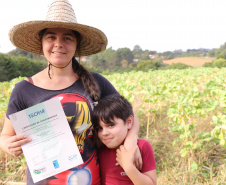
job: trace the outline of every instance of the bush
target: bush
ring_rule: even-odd
[[[204,64],[203,63],[203,67],[213,67],[213,63],[212,62],[208,62]]]
[[[193,67],[182,63],[174,63],[170,65],[169,65],[163,68],[166,69],[185,69]]]
[[[219,58],[225,59],[225,55],[221,54],[217,56],[217,59],[221,59]]]
[[[30,77],[39,72],[48,66],[46,65],[48,64],[44,64],[44,63],[37,60],[35,60],[29,59],[25,57],[20,56],[16,58],[15,57],[15,61],[19,64],[19,71],[20,71],[22,76],[29,77]]]
[[[47,67],[47,62],[43,62],[43,61],[29,59],[26,57],[18,56],[20,57],[8,57],[8,56],[4,54],[0,54],[0,82],[7,81],[9,81],[14,78],[21,76],[30,77]]]
[[[139,62],[138,63],[136,69],[136,70],[141,71],[146,71],[146,72],[150,70],[150,69],[154,70],[158,70],[162,65],[162,63],[158,61],[152,60],[144,60]]]
[[[218,56],[218,58],[214,60],[210,63],[206,63],[202,66],[205,67],[218,67],[219,68],[226,67],[226,59],[220,57],[220,59]]]
[[[226,67],[226,59],[220,58],[213,61],[213,66],[216,67],[221,68],[222,67]]]
[[[7,56],[3,54],[0,54],[0,82],[7,81],[8,81],[21,75],[21,73],[19,71],[19,66],[16,62],[16,61]]]

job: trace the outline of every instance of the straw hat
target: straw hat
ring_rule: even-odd
[[[100,52],[106,49],[107,42],[107,38],[103,32],[96,28],[81,24],[77,23],[74,11],[71,5],[68,0],[54,0],[51,4],[47,13],[46,20],[34,21],[25,22],[17,25],[12,28],[9,32],[9,36],[10,40],[13,44],[15,46],[25,51],[43,55],[43,53],[40,39],[39,34],[40,31],[46,28],[63,28],[67,29],[74,30],[80,33],[81,39],[79,53],[76,50],[75,55],[76,57],[81,56],[86,56]]]

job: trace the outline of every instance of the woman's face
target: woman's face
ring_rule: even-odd
[[[45,32],[42,37],[42,44],[43,52],[47,60],[52,64],[58,67],[64,67],[73,57],[75,53],[77,45],[77,40],[75,36],[71,30],[59,28],[50,28],[45,31]]]

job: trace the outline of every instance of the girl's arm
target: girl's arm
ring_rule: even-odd
[[[16,134],[12,125],[11,121],[6,117],[5,116],[5,120],[3,128],[1,133],[0,142],[0,149],[4,152],[16,157],[22,154],[23,152],[21,146],[22,145],[27,143],[31,141],[31,139],[26,137],[25,135],[16,135]]]
[[[118,150],[117,148],[117,157],[116,159],[117,161],[124,170],[125,171],[127,175],[133,183],[135,185],[156,185],[157,183],[156,170],[151,170],[147,172],[143,173],[142,173],[137,169],[133,163],[134,157],[134,153],[135,155],[136,151],[138,148],[136,145],[131,152],[128,152],[122,144]]]

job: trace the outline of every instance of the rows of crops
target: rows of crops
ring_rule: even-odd
[[[175,174],[179,171],[171,172],[172,178],[168,173],[166,183],[170,183],[174,184],[183,182],[188,183],[202,183],[210,181],[213,177],[219,176],[219,167],[221,166],[225,173],[226,161],[226,72],[226,68],[222,69],[214,68],[196,68],[194,69],[158,71],[140,72],[133,72],[121,74],[117,74],[105,76],[110,80],[120,93],[130,100],[134,107],[138,107],[136,112],[140,119],[141,124],[144,125],[146,138],[153,138],[149,140],[154,144],[154,138],[157,137],[161,130],[169,130],[176,136],[170,144],[172,148],[164,152],[169,152],[169,156],[172,155],[171,160],[176,160],[170,167],[165,164],[165,168],[160,163],[169,163],[163,161],[159,155],[159,166],[163,167],[158,170],[170,171],[169,168],[176,165],[184,171],[183,175],[178,176],[178,180],[172,182],[172,179],[176,179]],[[164,131],[160,134],[166,135],[160,139],[171,141],[167,137],[169,134]],[[157,144],[155,149],[156,154],[160,151]],[[184,180],[185,171],[187,171],[186,175],[191,177]],[[221,180],[217,179],[220,182],[226,180],[225,174]]]
[[[154,117],[156,112],[161,113],[161,109],[165,107],[167,112],[172,132],[176,132],[180,133],[180,139],[184,141],[184,147],[192,149],[196,149],[201,147],[202,141],[215,139],[216,144],[219,144],[226,148],[226,73],[226,69],[210,68],[195,68],[197,69],[178,70],[156,71],[149,71],[148,73],[140,72],[135,72],[106,76],[121,94],[130,100],[135,105],[134,98],[136,96],[140,96],[145,104],[149,104],[148,108],[143,104],[140,108],[141,111],[146,114],[147,118]],[[215,126],[211,132],[206,132],[196,133],[196,127],[200,118],[210,117],[208,116],[212,115],[212,120],[209,122]],[[183,150],[181,154],[186,155],[188,150]],[[198,137],[199,139],[193,140]]]
[[[158,176],[161,180],[161,174],[166,174],[167,178],[164,179],[164,183],[172,182],[177,183],[183,182],[192,183],[196,182],[197,184],[207,182],[218,176],[222,182],[226,179],[226,175],[220,176],[219,166],[223,175],[222,169],[226,167],[226,81],[226,68],[193,68],[195,69],[158,71],[140,72],[132,72],[120,74],[114,74],[105,76],[116,88],[117,90],[133,104],[134,109],[140,120],[141,128],[140,136],[152,141],[153,146],[157,146],[153,138],[157,138],[160,133],[162,134],[161,139],[168,143],[174,150],[169,150],[169,156],[172,155],[171,159],[179,162],[177,167],[181,170],[186,169],[188,173],[185,175],[193,177],[185,179],[183,176],[175,175],[178,171],[171,170],[171,177],[169,168],[173,168],[173,164],[169,167],[159,154],[159,147],[154,148],[156,155]],[[9,82],[0,83],[0,114],[3,114],[6,110],[8,99],[11,91],[15,83],[23,79],[22,77]],[[204,153],[209,153],[206,151],[211,151],[211,156],[214,156],[214,160],[204,159]],[[167,138],[170,131],[174,136],[172,142]]]

